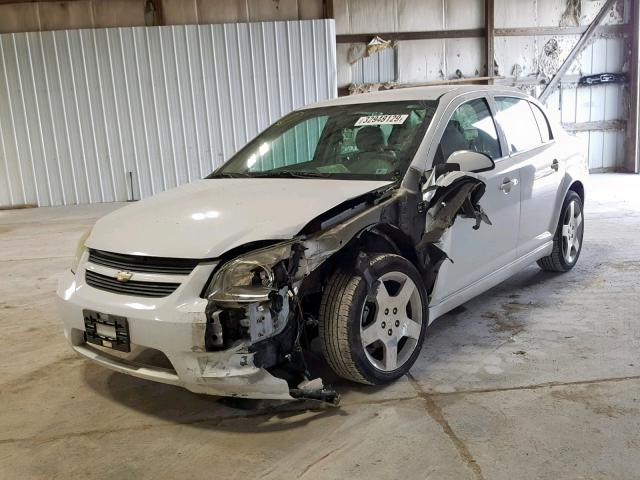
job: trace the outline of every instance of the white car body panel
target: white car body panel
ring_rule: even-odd
[[[86,244],[90,248],[123,254],[209,260],[198,265],[172,294],[161,298],[147,298],[117,294],[90,287],[84,280],[87,269],[109,275],[109,270],[88,262],[86,251],[74,276],[69,270],[61,278],[58,289],[65,335],[77,353],[108,368],[145,379],[182,386],[194,392],[260,398],[291,399],[286,382],[252,365],[251,355],[231,351],[211,352],[205,350],[204,339],[207,300],[200,297],[219,256],[234,248],[251,242],[292,238],[312,219],[340,203],[385,185],[390,182],[316,179],[262,179],[227,178],[197,181],[123,208],[99,220]],[[482,225],[479,230],[472,230],[473,220],[459,217],[443,236],[439,245],[455,262],[443,262],[435,284],[429,309],[429,322],[499,283],[538,259],[549,254],[562,203],[570,186],[576,182],[586,185],[588,171],[577,141],[552,122],[555,140],[537,148],[497,160],[495,169],[481,174],[486,180],[486,191],[481,203],[493,225]],[[494,95],[507,95],[534,100],[515,89],[475,86],[444,86],[404,89],[345,97],[308,107],[402,100],[440,100],[436,113],[412,161],[412,167],[421,171],[430,170],[436,144],[449,117],[456,107],[468,99],[486,96],[495,115]],[[176,371],[163,370],[117,359],[84,341],[84,309],[129,318],[131,345],[159,350],[167,356]],[[519,180],[506,195],[499,187],[505,178]],[[134,274],[135,280],[167,281],[160,276]],[[558,171],[548,169],[555,157],[560,164]]]
[[[202,180],[170,190],[118,210],[98,220],[86,244],[90,248],[126,254],[162,257],[205,259],[214,258],[235,247],[259,240],[289,239],[298,233],[311,219],[342,202],[390,183],[382,181],[352,181],[306,178],[302,179],[252,178],[224,178]]]

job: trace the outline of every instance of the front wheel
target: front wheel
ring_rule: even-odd
[[[569,191],[563,203],[559,221],[556,232],[554,236],[552,253],[549,256],[541,258],[537,263],[542,269],[548,271],[565,272],[574,267],[578,260],[582,247],[584,230],[583,207],[582,201],[579,195],[572,191]]]
[[[419,354],[428,322],[428,302],[422,279],[416,268],[403,257],[391,254],[380,254],[370,257],[370,268],[373,279],[370,292],[368,283],[361,275],[340,270],[333,275],[323,296],[320,311],[319,333],[323,353],[331,368],[341,377],[363,384],[383,384],[391,382],[408,372]]]

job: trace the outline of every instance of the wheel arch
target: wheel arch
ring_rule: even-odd
[[[310,284],[321,285],[326,283],[337,269],[355,267],[355,261],[360,251],[369,255],[386,253],[399,255],[413,264],[422,274],[424,269],[419,261],[419,257],[412,239],[398,228],[391,224],[379,222],[365,227],[360,230],[338,250],[325,260],[305,281]]]
[[[419,268],[418,262],[418,258],[415,247],[410,237],[393,225],[385,223],[378,223],[363,229],[356,237],[356,241],[355,245],[359,247],[366,253],[393,253],[402,256],[411,262]],[[375,246],[379,247],[385,245],[387,248],[382,251],[376,251]]]
[[[559,190],[557,194],[555,206],[555,212],[552,218],[552,223],[550,226],[550,231],[554,232],[560,219],[560,217],[562,206],[569,192],[574,192],[579,196],[584,207],[585,199],[585,185],[583,180],[569,177],[567,177],[561,188]]]
[[[585,198],[585,192],[584,185],[581,181],[577,180],[574,180],[569,187],[567,193],[565,193],[565,198],[568,192],[569,191],[573,191],[579,195],[584,206]]]

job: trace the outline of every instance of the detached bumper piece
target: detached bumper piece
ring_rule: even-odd
[[[295,399],[320,401],[334,405],[338,405],[341,396],[334,390],[325,388],[320,377],[313,380],[306,380],[300,383],[297,388],[290,389],[290,395]]]

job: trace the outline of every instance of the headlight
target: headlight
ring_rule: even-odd
[[[270,292],[278,289],[277,282],[280,275],[279,269],[284,268],[280,262],[290,258],[292,244],[295,242],[287,242],[251,252],[227,263],[215,274],[207,291],[206,296],[220,302],[251,302],[268,300]]]
[[[92,229],[89,229],[81,236],[77,244],[74,257],[70,266],[71,272],[75,274],[77,270],[80,261],[85,250],[85,243],[88,237],[90,236]]]

